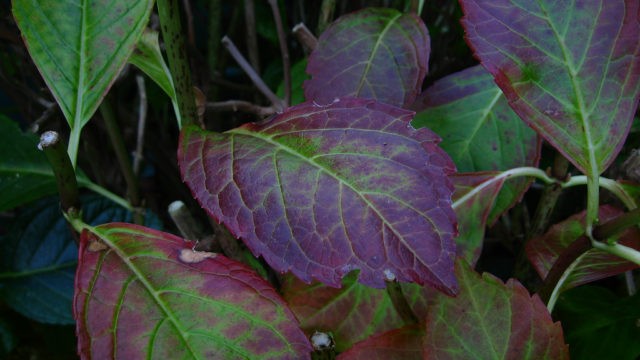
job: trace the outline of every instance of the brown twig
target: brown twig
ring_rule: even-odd
[[[117,123],[115,115],[108,99],[104,99],[99,108],[101,114],[108,134],[127,187],[127,197],[130,203],[134,208],[140,205],[140,198],[139,194],[138,181],[134,173],[132,165],[121,132]],[[144,224],[144,218],[140,212],[134,210],[133,215],[134,223],[139,224]]]
[[[290,58],[287,45],[286,37],[282,20],[278,7],[277,0],[268,0],[271,7],[275,22],[278,36],[282,60],[284,77],[284,100],[285,106],[289,106],[291,102],[291,73]]]
[[[207,103],[207,110],[218,112],[230,111],[234,112],[241,111],[249,113],[255,114],[262,117],[267,116],[274,114],[276,110],[273,106],[265,107],[257,105],[247,101],[237,100],[228,100],[230,101],[215,102],[211,102]]]
[[[254,1],[252,0],[245,0],[244,3],[245,25],[246,27],[246,41],[247,49],[249,56],[249,60],[252,66],[257,73],[260,73],[260,66],[258,46],[256,26],[255,10]]]
[[[293,27],[292,32],[296,37],[299,42],[303,45],[307,52],[312,52],[316,48],[318,41],[317,39],[306,26],[304,23],[299,23]]]
[[[232,56],[249,77],[254,84],[258,89],[261,92],[269,99],[274,107],[279,111],[280,111],[286,107],[282,100],[278,98],[264,82],[247,61],[237,48],[230,38],[224,35],[222,42]]]

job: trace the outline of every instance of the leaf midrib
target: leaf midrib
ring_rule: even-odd
[[[136,277],[145,288],[154,301],[174,327],[185,346],[194,359],[198,358],[195,351],[190,345],[186,331],[175,317],[173,313],[158,295],[158,293],[152,285],[134,263],[132,263],[128,255],[124,253],[117,243],[111,241],[109,234],[112,229],[91,228],[88,230],[95,234],[117,254],[119,258]]]
[[[413,254],[416,259],[420,259],[420,263],[426,266],[430,273],[437,278],[444,284],[447,283],[431,270],[428,264],[424,263],[418,255],[413,250],[411,246],[407,244],[403,236],[397,231],[393,225],[389,223],[376,206],[363,196],[361,192],[353,185],[343,179],[326,167],[303,155],[293,149],[273,140],[272,137],[262,136],[256,132],[244,131],[239,128],[227,132],[232,138],[236,135],[243,135],[258,139],[301,159],[317,168],[333,178],[339,183],[344,185],[353,191],[369,208],[373,210],[385,226],[389,228],[400,242]],[[431,218],[412,208],[415,211],[420,214],[438,231],[438,227],[433,222]]]
[[[367,76],[372,65],[373,60],[376,55],[384,37],[391,27],[402,15],[401,13],[397,13],[393,18],[391,18],[383,30],[379,34],[368,58],[357,88],[356,89],[356,96],[359,96]]]

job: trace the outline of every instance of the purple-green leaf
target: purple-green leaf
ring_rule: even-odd
[[[350,96],[375,99],[382,102],[398,106],[405,107],[412,103],[420,92],[422,83],[427,73],[430,44],[427,28],[419,17],[410,13],[403,14],[394,9],[382,8],[368,8],[357,12],[346,15],[334,22],[319,38],[317,48],[310,54],[307,72],[313,77],[304,84],[306,99],[323,104],[329,103],[336,98]]]
[[[448,76],[438,81],[423,92],[411,107],[418,112],[412,123],[415,127],[427,127],[443,138],[441,146],[451,157],[459,172],[502,171],[525,166],[537,167],[540,151],[540,140],[536,133],[522,121],[509,105],[500,88],[496,86],[490,73],[478,65]],[[531,179],[521,178],[506,182],[492,212],[490,222],[494,220],[518,201],[531,183]]]
[[[462,260],[456,263],[456,271],[460,284],[460,291],[457,297],[453,298],[437,294],[426,320],[425,359],[569,359],[568,348],[564,343],[562,329],[559,323],[554,323],[545,306],[536,295],[532,297],[520,283],[512,279],[505,283],[491,275],[486,273],[480,276]]]
[[[583,172],[595,176],[608,167],[620,150],[631,125],[640,89],[640,42],[639,1],[633,0],[556,1],[546,0],[532,2],[527,0],[460,0],[465,15],[462,21],[467,33],[467,38],[476,55],[493,76],[518,115],[538,132]]]
[[[349,348],[355,343],[366,339],[370,336],[403,326],[403,322],[385,290],[368,287],[356,282],[357,273],[353,272],[343,279],[343,286],[339,289],[316,283],[309,285],[303,283],[292,276],[287,277],[281,289],[284,299],[299,321],[302,329],[310,336],[316,331],[331,333],[335,342],[336,351],[341,352]]]
[[[343,99],[323,106],[308,102],[294,107],[264,123],[245,125],[222,134],[203,131],[191,126],[183,130],[178,156],[183,178],[195,197],[214,219],[225,224],[235,236],[242,239],[256,256],[262,256],[277,271],[290,271],[306,283],[315,279],[332,286],[340,286],[340,279],[351,270],[360,269],[359,282],[382,289],[388,279],[426,283],[450,294],[456,291],[453,263],[455,248],[456,220],[451,204],[452,185],[447,176],[454,171],[453,162],[437,145],[439,138],[427,129],[415,129],[409,124],[412,112],[365,99]]]
[[[457,254],[472,264],[476,263],[481,253],[484,237],[485,229],[490,212],[505,182],[506,177],[496,172],[482,172],[480,173],[464,173],[456,174],[451,177],[456,189],[453,198],[454,201],[453,206],[458,218],[458,223],[459,235],[456,239],[456,244]]]
[[[133,359],[152,358],[175,359],[225,358],[298,359],[308,358],[311,347],[306,337],[299,329],[294,316],[273,288],[256,274],[243,265],[221,255],[192,251],[194,244],[169,234],[130,224],[113,223],[87,229],[82,233],[74,303],[78,341],[78,353],[85,358],[112,358]]]
[[[569,248],[571,244],[584,235],[584,224],[585,212],[581,212],[551,227],[547,233],[542,236],[532,239],[526,244],[526,255],[540,276],[544,279],[563,252]],[[582,255],[572,264],[571,271],[564,275],[560,287],[564,290],[625,272],[638,267],[637,265],[612,254],[596,249],[591,249]],[[618,240],[621,244],[640,250],[640,231],[636,228],[629,228],[622,233]],[[601,223],[608,221],[623,213],[623,211],[608,205],[600,207],[598,217]]]

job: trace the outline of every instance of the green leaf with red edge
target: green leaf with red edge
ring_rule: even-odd
[[[215,220],[224,223],[236,237],[241,238],[256,256],[261,256],[277,271],[290,271],[306,283],[315,279],[332,286],[339,286],[341,278],[350,271],[360,269],[359,282],[382,289],[389,278],[428,284],[450,294],[456,291],[453,263],[455,244],[456,222],[450,199],[453,187],[447,176],[455,170],[451,160],[437,145],[439,138],[427,129],[415,129],[409,125],[412,112],[366,99],[343,99],[324,106],[309,102],[293,107],[263,123],[245,125],[222,134],[206,132],[192,126],[183,130],[178,155],[182,175],[194,196]]]
[[[453,207],[457,214],[459,235],[456,239],[456,246],[457,254],[472,264],[476,263],[481,253],[487,221],[491,210],[507,178],[504,173],[494,172],[480,172],[476,173],[459,173],[450,177],[454,184],[455,190],[453,197]]]
[[[453,298],[437,294],[426,320],[426,340],[424,344],[425,359],[569,359],[568,348],[564,343],[562,329],[559,323],[554,323],[545,306],[536,295],[532,297],[520,283],[513,279],[505,283],[491,275],[486,273],[481,276],[471,269],[464,260],[456,261],[456,273],[460,283],[460,291],[457,297]]]
[[[286,277],[281,290],[284,299],[300,322],[301,327],[309,337],[316,331],[332,333],[337,352],[341,352],[351,347],[354,343],[366,339],[372,335],[381,333],[399,327],[404,324],[385,290],[371,288],[357,283],[357,272],[352,272],[343,279],[342,288],[335,288],[317,283],[308,285],[291,276]]]
[[[526,125],[510,107],[500,88],[496,86],[490,73],[478,65],[442,78],[423,92],[411,107],[418,112],[412,123],[415,127],[427,127],[442,137],[441,147],[451,156],[459,172],[501,171],[524,166],[537,167],[540,154],[540,139],[534,131]],[[490,223],[519,201],[531,183],[531,179],[521,178],[505,183],[490,216]]]
[[[410,105],[421,91],[422,84],[427,72],[430,47],[430,42],[427,28],[419,17],[411,13],[402,13],[396,10],[387,8],[368,8],[341,17],[322,33],[318,40],[318,45],[310,55],[307,71],[312,78],[304,82],[305,98],[324,104],[329,103],[336,98],[350,96],[375,99],[382,102],[402,107]]]
[[[546,234],[528,241],[526,245],[526,255],[543,280],[547,275],[556,261],[565,250],[580,237],[584,235],[585,221],[585,212],[583,211],[551,227]],[[564,290],[625,272],[638,267],[638,265],[613,255],[597,249],[590,249],[576,260],[572,266],[572,270],[564,279],[561,285]],[[640,230],[636,228],[629,228],[622,233],[618,241],[622,244],[640,250]],[[623,211],[608,205],[600,207],[598,217],[601,223],[612,219],[624,213]]]
[[[252,358],[297,359],[308,358],[311,348],[307,338],[299,328],[294,316],[273,288],[256,274],[245,266],[221,255],[192,251],[194,244],[172,235],[130,224],[114,223],[83,230],[81,238],[74,302],[78,341],[78,352],[82,357],[135,359],[148,358],[176,359],[221,357],[226,358]]]
[[[373,336],[356,344],[350,349],[337,357],[338,360],[356,360],[360,359],[365,360],[400,360],[423,359],[423,353],[422,344],[425,332],[421,325],[416,324],[407,326],[389,331],[379,335]]]
[[[460,0],[465,14],[462,20],[468,41],[483,65],[494,77],[514,109],[522,118],[584,173],[595,176],[608,167],[621,148],[632,122],[640,89],[640,43],[639,2],[635,0],[556,1],[546,0],[533,2],[526,0]]]

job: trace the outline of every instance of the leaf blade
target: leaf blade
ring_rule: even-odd
[[[511,358],[518,359],[538,359],[542,358],[561,359],[568,359],[568,347],[564,344],[562,330],[559,323],[554,323],[546,308],[537,296],[531,297],[526,289],[516,281],[512,279],[505,283],[486,273],[481,276],[474,271],[463,261],[458,261],[456,269],[461,285],[460,295],[454,299],[437,294],[426,320],[426,340],[424,347],[426,359],[466,359],[470,358],[497,359]]]
[[[331,333],[335,343],[335,349],[339,352],[347,350],[355,343],[366,339],[370,336],[403,326],[403,322],[394,307],[385,290],[371,288],[356,282],[356,274],[352,273],[343,278],[342,288],[334,288],[319,284],[306,285],[291,276],[287,277],[281,289],[285,300],[301,323],[301,327],[310,337],[316,331]]]
[[[552,226],[544,235],[529,240],[525,246],[527,257],[542,279],[546,278],[554,263],[570,245],[583,235],[585,213],[581,212],[572,216],[565,220]],[[597,249],[591,249],[575,260],[571,267],[571,271],[564,276],[560,285],[562,291],[585,284],[619,274],[637,268],[638,265]],[[618,241],[622,244],[640,250],[640,234],[637,228],[631,228],[620,234]],[[606,222],[623,213],[621,210],[608,205],[600,206],[598,217],[601,221]]]
[[[418,111],[412,124],[417,127],[427,127],[444,138],[441,146],[451,157],[460,173],[490,171],[502,171],[525,166],[537,167],[540,158],[541,140],[533,130],[527,126],[509,106],[499,87],[495,84],[492,75],[479,65],[452,74],[439,80],[421,94],[411,108]],[[503,187],[490,216],[490,223],[520,200],[531,183],[531,179],[516,179],[506,183]]]
[[[78,321],[79,353],[86,355],[138,358],[148,356],[170,358],[196,358],[212,356],[278,358],[306,358],[311,350],[309,342],[297,327],[297,321],[270,285],[241,264],[212,253],[198,253],[191,250],[193,244],[172,235],[133,225],[113,223],[85,230],[82,237],[74,307]],[[104,313],[115,316],[105,318]],[[116,331],[105,331],[112,328]]]
[[[65,1],[13,0],[12,11],[28,50],[33,60],[60,107],[72,130],[70,141],[70,155],[74,164],[81,129],[89,120],[130,55],[148,20],[154,2],[149,0],[130,2],[123,1],[103,2],[96,0],[83,0],[79,2]]]
[[[606,169],[619,151],[631,125],[640,89],[639,77],[640,27],[637,23],[638,3],[633,1],[596,1],[585,4],[557,2],[520,3],[516,4],[507,1],[491,2],[467,0],[462,2],[465,15],[463,21],[470,43],[483,64],[493,75],[514,109],[521,117],[582,171],[594,176]],[[490,38],[490,33],[500,33],[498,37]],[[518,21],[525,18],[529,21]]]
[[[369,8],[341,17],[322,33],[317,46],[310,56],[307,71],[313,78],[304,83],[305,99],[325,104],[339,97],[349,96],[375,99],[381,102],[403,107],[412,103],[421,90],[421,85],[427,72],[430,43],[428,32],[422,20],[413,14],[403,14],[393,9]],[[387,91],[389,87],[396,91]]]
[[[448,292],[454,292],[455,282],[451,272],[455,216],[450,207],[451,184],[445,175],[453,170],[450,160],[436,145],[438,138],[425,128],[417,131],[408,125],[409,112],[369,100],[343,99],[325,106],[309,103],[293,107],[265,124],[249,124],[224,134],[203,133],[193,127],[183,132],[179,149],[179,161],[183,177],[195,197],[213,218],[224,223],[236,237],[242,238],[255,255],[261,255],[277,271],[291,271],[307,283],[313,278],[334,286],[339,286],[339,279],[349,271],[360,268],[360,282],[376,287],[384,287],[389,271],[402,281],[426,282]]]

